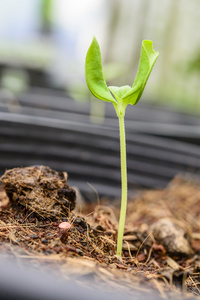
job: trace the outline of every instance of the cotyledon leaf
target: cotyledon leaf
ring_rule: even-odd
[[[139,67],[137,74],[137,75],[131,89],[124,94],[122,98],[124,103],[125,101],[127,105],[130,104],[134,105],[138,102],[141,97],[146,84],[153,67],[158,57],[159,53],[154,51],[153,49],[153,45],[152,41],[146,40],[145,39],[142,43],[142,47],[140,60]]]
[[[103,73],[102,68],[101,52],[100,49],[99,45],[95,37],[93,37],[93,39],[86,56],[85,69],[85,74],[86,80],[88,87],[94,96],[104,101],[113,102],[111,103],[116,104],[117,102],[115,98],[112,95],[106,84]]]

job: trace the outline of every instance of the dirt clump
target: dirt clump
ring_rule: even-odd
[[[157,222],[152,225],[151,229],[153,233],[154,237],[156,241],[163,245],[168,253],[174,255],[179,256],[181,255],[190,257],[190,256],[194,254],[190,244],[189,238],[183,228],[182,228],[176,224],[171,220],[168,218],[164,218],[157,221]]]
[[[59,216],[62,214],[65,216],[70,214],[68,213],[75,208],[76,198],[76,194],[74,190],[67,185],[67,173],[55,171],[46,166],[30,166],[32,167],[20,168],[15,168],[11,170],[7,170],[1,178],[4,188],[9,199],[12,203],[17,205],[20,204],[28,209],[33,212],[43,217],[48,218]]]

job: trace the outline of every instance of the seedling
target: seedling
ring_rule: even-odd
[[[118,232],[117,249],[117,255],[121,256],[126,213],[127,205],[127,174],[126,151],[125,129],[124,122],[125,110],[128,104],[135,105],[141,97],[149,76],[159,54],[153,50],[153,43],[147,39],[142,42],[142,48],[138,72],[132,87],[127,85],[121,87],[111,86],[107,86],[104,77],[102,66],[101,53],[99,45],[95,37],[94,37],[86,55],[85,70],[86,82],[92,94],[98,99],[112,103],[116,111],[116,113],[119,119],[120,141],[121,170],[121,207]]]

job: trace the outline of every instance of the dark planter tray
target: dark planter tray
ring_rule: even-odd
[[[128,106],[126,113],[126,128],[127,132],[142,133],[161,137],[170,138],[195,144],[200,144],[200,121],[199,117],[176,112],[162,107],[144,104],[141,102],[134,107]],[[32,88],[26,93],[20,95],[18,99],[18,104],[14,103],[9,103],[2,100],[0,104],[0,111],[8,112],[9,110],[13,111],[17,109],[22,114],[40,116],[64,120],[73,121],[75,120],[85,124],[90,124],[90,119],[89,115],[90,109],[90,105],[88,102],[82,103],[76,101],[67,96],[66,93],[59,91],[41,88]],[[107,126],[116,128],[118,124],[115,112],[111,104],[105,102],[105,117],[104,124],[101,125],[102,129]],[[0,98],[4,97],[0,94]]]
[[[39,164],[47,165],[57,170],[69,172],[69,183],[78,187],[82,193],[89,194],[92,190],[87,183],[91,183],[101,196],[107,196],[120,197],[120,168],[119,137],[118,128],[94,125],[78,122],[59,119],[53,119],[36,116],[0,112],[0,169],[1,175],[6,168]],[[179,173],[191,175],[197,174],[200,166],[200,155],[199,146],[157,137],[127,132],[127,144],[128,176],[130,193],[136,189],[147,188],[158,188],[166,186],[173,177]]]

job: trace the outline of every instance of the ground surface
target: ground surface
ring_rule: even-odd
[[[198,183],[176,177],[166,189],[141,192],[133,199],[129,199],[126,224],[124,236],[123,255],[121,259],[115,255],[119,212],[119,207],[105,205],[105,201],[92,207],[85,204],[72,211],[66,209],[67,197],[71,198],[71,191],[68,186],[64,186],[68,193],[60,193],[61,186],[54,187],[51,192],[45,194],[48,198],[48,209],[45,217],[45,208],[43,200],[38,201],[38,186],[36,186],[36,207],[34,203],[34,196],[35,186],[27,187],[18,183],[14,186],[5,186],[13,193],[9,200],[2,185],[0,193],[0,250],[1,256],[13,256],[22,261],[34,262],[34,266],[38,268],[47,266],[64,278],[72,277],[87,281],[88,278],[101,282],[100,286],[109,289],[115,288],[124,293],[136,293],[142,291],[148,294],[151,289],[156,290],[162,298],[166,298],[169,294],[175,294],[181,298],[183,293],[186,298],[200,295],[199,287],[200,279],[200,187]],[[70,227],[66,230],[58,227],[63,222],[68,222]],[[42,185],[45,181],[37,178],[42,176],[41,171],[36,177]],[[59,189],[59,196],[56,201],[55,189]],[[53,197],[53,206],[50,205],[51,194]],[[59,173],[61,181],[65,178]]]

